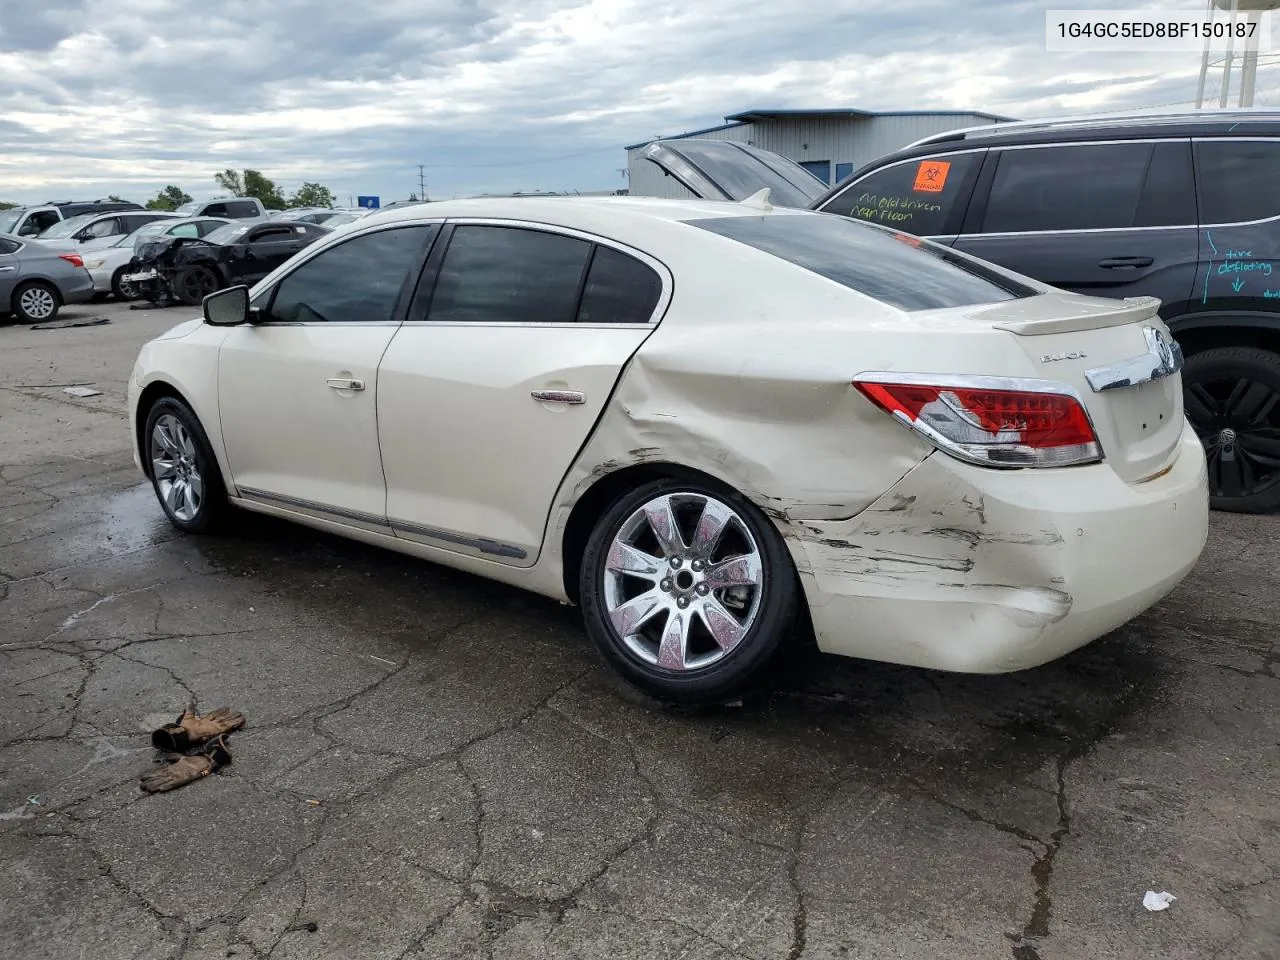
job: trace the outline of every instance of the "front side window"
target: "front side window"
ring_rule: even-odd
[[[957,233],[983,154],[971,152],[916,159],[894,164],[872,172],[822,206],[823,212],[842,215],[923,236]]]
[[[192,223],[184,223],[173,227],[168,231],[172,236],[193,238],[199,236],[198,227]]]
[[[582,280],[593,245],[589,241],[536,230],[500,226],[462,225],[454,229],[442,263],[430,305],[428,320],[445,323],[475,322],[546,323],[574,322]]]
[[[438,229],[434,224],[390,229],[359,236],[326,249],[291,272],[276,286],[267,317],[274,322],[333,323],[384,322],[395,320],[395,309],[407,279],[416,277],[425,255],[428,242]]]
[[[205,215],[216,217],[226,217],[230,216],[228,209],[230,204],[224,203],[214,203],[208,205],[203,211]]]
[[[849,219],[821,214],[724,217],[686,221],[692,225],[761,250],[896,308],[907,311],[968,306],[1036,295],[1039,291],[1001,275],[947,247],[927,242],[909,234],[873,227]]]
[[[1245,222],[1280,216],[1280,140],[1203,140],[1195,142],[1195,161],[1200,203],[1200,223],[1206,225]]]
[[[1151,143],[1133,142],[1004,150],[999,157],[981,229],[985,233],[1112,228],[1126,228],[1134,225],[1145,179],[1154,148]]]
[[[254,203],[249,201],[236,201],[227,204],[228,211],[230,216],[239,218],[254,217],[259,214],[258,206]],[[220,215],[215,213],[209,211],[211,215]]]
[[[118,231],[118,220],[115,218],[107,218],[96,222],[92,224],[87,228],[86,232],[90,237],[99,238],[115,235]]]

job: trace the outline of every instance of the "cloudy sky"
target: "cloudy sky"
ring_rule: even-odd
[[[751,108],[850,106],[871,109],[976,109],[1022,117],[1164,105],[1193,100],[1199,54],[1064,54],[1045,51],[1045,9],[1120,4],[981,0],[753,0],[270,0],[0,0],[0,200],[27,202],[118,194],[142,201],[170,182],[199,198],[217,194],[211,173],[228,167],[260,169],[290,191],[305,180],[320,180],[342,196],[371,192],[393,200],[417,190],[418,163],[425,164],[429,196],[503,190],[605,189],[624,186],[625,144],[719,123],[725,115]],[[1280,75],[1264,67],[1257,82],[1259,104],[1280,103]],[[1128,1],[1123,7],[1203,10],[1203,0]]]

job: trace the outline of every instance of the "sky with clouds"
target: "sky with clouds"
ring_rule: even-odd
[[[974,109],[1021,117],[1118,110],[1192,101],[1199,64],[1198,53],[1114,54],[1047,53],[1044,10],[1110,4],[1003,0],[756,0],[750,4],[718,0],[329,0],[0,0],[0,199],[25,202],[119,194],[141,202],[170,182],[199,198],[218,194],[211,173],[228,167],[260,169],[290,191],[308,179],[329,185],[340,197],[371,192],[395,200],[416,191],[422,162],[431,197],[514,190],[606,189],[624,186],[625,144],[717,124],[728,114],[752,108]],[[1257,76],[1258,104],[1280,104],[1280,74],[1267,66]],[[1124,8],[1203,10],[1203,0],[1128,1]]]

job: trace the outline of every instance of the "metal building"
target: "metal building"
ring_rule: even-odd
[[[779,153],[802,165],[828,185],[844,179],[861,165],[923,137],[952,129],[1015,119],[978,111],[873,111],[845,108],[841,109],[751,110],[727,116],[723,125],[661,139],[705,138],[743,142]],[[675,198],[689,197],[689,192],[642,156],[642,150],[653,140],[627,146],[629,191],[630,195]]]

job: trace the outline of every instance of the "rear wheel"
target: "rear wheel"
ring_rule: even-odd
[[[211,268],[203,266],[191,266],[184,269],[178,273],[173,283],[174,293],[181,302],[187,305],[196,306],[201,304],[205,296],[216,291],[221,285],[218,277]]]
[[[1219,510],[1243,513],[1266,513],[1280,508],[1280,355],[1255,347],[1221,347],[1188,356],[1183,372],[1184,399],[1187,417],[1205,446],[1212,508]]]
[[[13,292],[10,306],[15,317],[24,322],[31,323],[45,322],[54,319],[59,311],[61,299],[57,289],[51,285],[40,281],[32,281],[19,285]]]
[[[174,397],[163,397],[154,403],[148,414],[143,436],[143,451],[156,495],[165,513],[173,525],[186,532],[197,533],[212,532],[224,525],[230,509],[220,471],[206,434],[194,413],[186,404]]]
[[[123,278],[129,273],[129,268],[123,267],[115,272],[112,278],[112,292],[116,299],[124,301],[132,301],[140,298],[141,292],[136,284]]]
[[[686,703],[718,702],[744,692],[759,680],[794,628],[800,587],[785,546],[775,528],[753,504],[735,491],[688,481],[663,478],[619,498],[599,520],[588,541],[580,575],[580,595],[587,632],[605,659],[630,682],[660,699]]]

